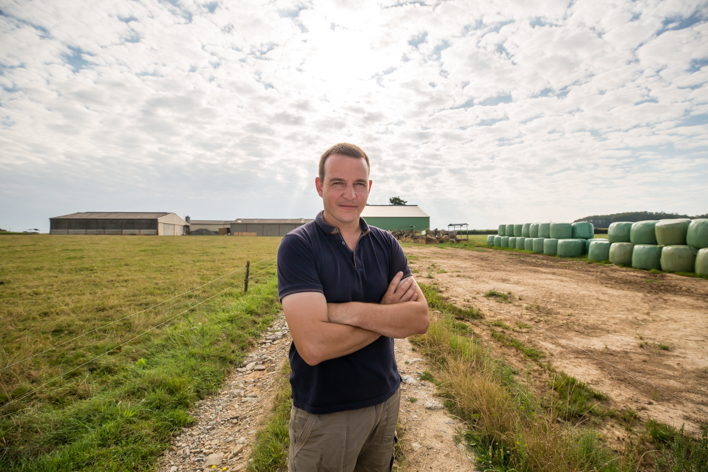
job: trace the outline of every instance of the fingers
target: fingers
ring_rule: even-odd
[[[398,271],[390,283],[387,292],[394,293],[396,292],[399,285],[403,276],[403,271]]]
[[[403,293],[408,290],[408,289],[413,283],[413,277],[409,277],[405,279],[401,281],[400,281],[396,289],[396,293],[400,293],[399,292]]]
[[[415,284],[411,283],[408,288],[405,292],[400,298],[401,302],[412,301],[414,296],[417,298],[417,293]]]

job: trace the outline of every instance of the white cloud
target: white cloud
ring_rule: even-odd
[[[477,229],[515,221],[570,220],[590,214],[643,209],[703,213],[708,196],[708,94],[708,10],[704,2],[665,1],[623,2],[511,2],[287,1],[262,2],[124,1],[53,3],[5,2],[0,17],[0,227],[45,227],[48,216],[82,210],[169,210],[199,218],[312,216],[320,204],[312,186],[318,154],[335,142],[350,141],[361,145],[372,156],[373,203],[385,203],[392,194],[419,204],[432,215],[434,227],[465,220]]]

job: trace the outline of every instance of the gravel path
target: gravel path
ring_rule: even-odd
[[[242,368],[235,369],[219,394],[197,403],[192,413],[196,421],[173,438],[171,446],[158,461],[158,470],[166,472],[212,470],[241,471],[246,469],[254,434],[263,427],[272,407],[274,379],[286,360],[291,339],[282,313],[259,342],[259,347],[249,354]],[[398,422],[404,427],[403,446],[406,472],[435,470],[440,472],[474,470],[472,458],[463,447],[455,445],[454,437],[463,424],[449,416],[435,395],[435,385],[419,380],[419,373],[430,369],[426,360],[416,354],[408,340],[395,340],[395,350],[399,369],[403,378],[401,411]]]

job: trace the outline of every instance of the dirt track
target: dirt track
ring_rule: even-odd
[[[608,395],[614,408],[632,408],[644,419],[649,417],[698,434],[700,422],[708,425],[708,280],[665,274],[650,274],[644,271],[567,260],[546,256],[487,249],[469,250],[429,247],[406,247],[406,254],[419,257],[411,265],[418,280],[425,283],[435,280],[456,305],[480,307],[488,321],[500,320],[516,328],[519,321],[532,327],[515,330],[514,336],[552,356],[553,365]],[[483,296],[491,289],[511,294],[508,303]],[[592,356],[575,348],[587,350]]]

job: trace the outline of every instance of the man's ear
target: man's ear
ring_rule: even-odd
[[[322,180],[318,177],[316,177],[315,182],[317,192],[320,197],[323,197],[323,184]]]

